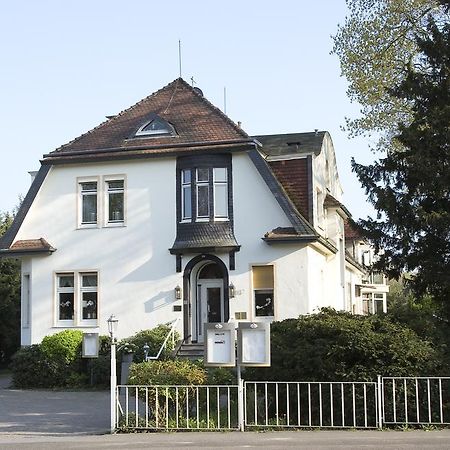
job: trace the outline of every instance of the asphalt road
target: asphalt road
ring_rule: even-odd
[[[50,391],[18,390],[8,389],[8,381],[0,378],[0,449],[105,449],[139,449],[144,448],[167,449],[209,449],[252,448],[275,449],[306,448],[312,449],[450,449],[450,429],[430,431],[290,431],[268,432],[200,432],[117,434],[113,435],[107,434],[109,423],[109,391]]]
[[[450,430],[438,431],[312,431],[271,432],[263,433],[247,432],[243,433],[237,432],[213,433],[209,432],[124,434],[92,436],[61,436],[57,437],[30,435],[0,435],[0,449],[56,449],[60,448],[71,449],[149,449],[242,449],[261,448],[266,450],[300,448],[313,450],[318,449],[440,449],[448,450],[450,446]]]

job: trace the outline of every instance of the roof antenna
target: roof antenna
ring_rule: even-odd
[[[194,84],[197,84],[196,81],[195,81],[193,76],[191,76],[191,79],[190,77],[192,87],[194,87]]]
[[[179,40],[178,45],[179,63],[179,77],[182,78],[182,66],[181,49],[181,40]]]
[[[226,115],[226,105],[227,107],[226,102],[226,88],[225,86],[223,90],[224,102],[224,112]]]

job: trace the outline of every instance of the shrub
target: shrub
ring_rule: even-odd
[[[122,340],[119,344],[119,347],[124,347],[127,343],[129,347],[133,347],[135,351],[133,359],[136,363],[144,361],[144,352],[143,348],[146,343],[149,347],[149,356],[156,356],[168,334],[170,330],[170,325],[160,325],[152,329],[140,331],[133,336]],[[172,339],[170,338],[167,343],[167,344],[160,357],[160,359],[166,359],[170,357],[174,349],[174,345],[172,345]],[[174,341],[179,340],[179,334],[175,331]]]
[[[83,337],[83,332],[79,330],[65,330],[58,333],[44,337],[40,345],[42,353],[48,358],[53,361],[64,364],[72,364],[76,359],[80,357],[81,348]]]
[[[428,342],[419,338],[415,332],[403,326],[394,323],[385,316],[355,316],[348,313],[341,313],[325,308],[318,314],[273,323],[271,333],[271,346],[272,364],[271,368],[250,369],[246,370],[246,378],[258,380],[328,381],[375,380],[377,375],[389,376],[407,376],[434,375],[439,369],[439,361],[436,352]]]
[[[44,387],[48,387],[49,377],[49,368],[46,359],[42,353],[39,345],[31,345],[31,346],[20,348],[12,357],[10,367],[12,374],[12,382],[14,386],[19,388]]]
[[[156,361],[137,363],[131,364],[129,375],[128,384],[137,385],[171,385],[175,384],[184,385],[196,385],[206,384],[207,376],[205,369],[188,360],[166,360],[164,361]]]

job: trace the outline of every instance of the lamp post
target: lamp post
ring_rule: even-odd
[[[146,342],[144,346],[143,345],[144,355],[144,361],[147,362],[148,360],[148,355],[150,347],[149,346]]]
[[[118,319],[112,314],[107,321],[108,325],[108,329],[111,339],[111,356],[110,379],[110,404],[111,420],[110,425],[111,433],[115,432],[116,422],[116,387],[117,383],[116,368],[116,334],[118,323]]]

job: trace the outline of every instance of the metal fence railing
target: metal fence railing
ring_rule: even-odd
[[[238,429],[238,387],[231,385],[215,385],[183,386],[179,385],[161,386],[144,386],[118,385],[117,390],[117,429],[186,430],[225,430]]]
[[[246,381],[239,386],[235,385],[161,386],[144,386],[118,385],[116,391],[116,429],[189,430],[238,430],[262,428],[280,429],[285,428],[381,428],[385,425],[450,425],[450,377],[379,377],[376,382],[290,382]]]
[[[382,377],[383,402],[382,406],[383,412],[383,424],[425,425],[429,424],[440,425],[450,425],[450,377]]]
[[[283,427],[358,428],[375,428],[379,426],[378,419],[378,408],[377,383],[373,382],[256,382],[246,381],[245,386],[245,426],[250,427]]]

